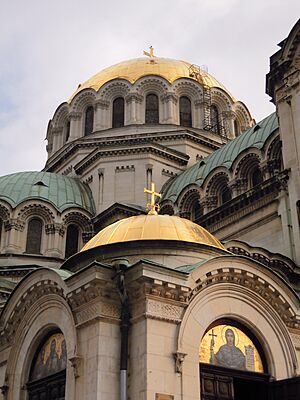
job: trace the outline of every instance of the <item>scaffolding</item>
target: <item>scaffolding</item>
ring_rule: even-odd
[[[204,116],[203,125],[203,129],[208,131],[212,131],[219,134],[223,138],[227,139],[227,135],[228,127],[221,123],[220,116],[216,121],[212,120],[211,112],[212,108],[211,95],[211,87],[207,84],[205,79],[208,75],[208,70],[207,66],[199,66],[193,63],[189,68],[189,76],[198,81],[202,85],[203,89],[203,106]]]

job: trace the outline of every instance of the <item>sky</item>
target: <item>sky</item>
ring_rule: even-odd
[[[121,61],[142,56],[142,52],[152,45],[157,56],[184,60],[200,66],[205,65],[210,73],[218,80],[239,100],[246,104],[257,122],[276,109],[265,92],[265,76],[269,69],[269,57],[278,50],[277,44],[287,36],[300,15],[300,0],[253,0],[249,1],[235,0],[104,0],[9,0],[0,0],[0,175],[23,171],[42,170],[46,161],[46,132],[48,123],[58,106],[69,98],[78,86],[100,70]]]

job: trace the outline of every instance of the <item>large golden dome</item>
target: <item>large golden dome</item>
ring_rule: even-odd
[[[88,250],[100,246],[116,243],[120,243],[139,240],[153,240],[157,241],[164,240],[173,240],[185,242],[189,242],[201,244],[227,251],[221,243],[212,235],[202,227],[186,219],[175,216],[163,215],[148,215],[135,216],[120,220],[106,227],[97,234],[83,247],[81,251]]]
[[[75,93],[71,96],[70,102],[76,94],[84,89],[91,88],[97,91],[106,83],[114,79],[124,79],[133,84],[135,82],[140,78],[147,75],[157,75],[165,78],[168,82],[173,83],[176,79],[183,78],[187,78],[198,81],[194,73],[192,73],[193,69],[192,64],[185,61],[165,58],[161,58],[155,57],[153,63],[147,56],[135,59],[127,60],[109,67],[101,71],[79,86]],[[216,87],[220,88],[232,96],[225,87],[212,76],[204,71],[200,70],[200,79],[203,84],[212,87]]]

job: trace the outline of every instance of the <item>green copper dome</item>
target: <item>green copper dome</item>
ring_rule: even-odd
[[[175,202],[183,189],[190,184],[196,184],[200,187],[207,176],[216,168],[221,166],[229,169],[238,155],[245,150],[252,147],[260,149],[263,147],[266,141],[273,132],[278,129],[278,122],[276,113],[273,113],[252,127],[235,139],[225,145],[187,170],[183,172],[177,177],[172,180],[166,188],[163,194],[161,201],[168,200]]]
[[[82,208],[94,215],[95,210],[94,203],[91,191],[89,187],[78,179],[58,174],[46,172],[21,172],[0,177],[0,199],[6,201],[14,208],[25,200],[34,199],[45,201],[51,204],[60,212],[72,207],[77,207]]]

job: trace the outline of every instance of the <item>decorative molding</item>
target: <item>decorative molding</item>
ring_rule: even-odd
[[[181,322],[184,310],[184,307],[173,304],[171,304],[157,300],[151,299],[147,299],[146,308],[146,317],[149,318],[161,320],[178,324]]]
[[[287,327],[300,330],[300,320],[293,311],[291,306],[273,286],[259,276],[242,269],[232,268],[221,268],[209,272],[203,277],[197,280],[197,286],[190,292],[189,301],[190,301],[203,289],[216,284],[223,283],[230,283],[242,286],[254,292],[264,299],[279,315]]]
[[[17,216],[21,221],[25,222],[30,216],[41,217],[43,220],[45,224],[50,224],[54,223],[55,219],[54,213],[46,206],[41,204],[36,203],[32,203],[25,206],[19,211]]]
[[[173,353],[175,361],[175,372],[178,373],[182,374],[183,367],[183,363],[185,358],[187,354],[178,351],[175,353]]]
[[[81,370],[83,365],[82,358],[83,357],[75,356],[74,357],[70,357],[69,360],[73,369],[74,377],[76,379],[82,375],[82,371]]]
[[[50,299],[49,295],[55,295],[65,299],[64,292],[62,288],[54,281],[50,279],[45,279],[36,283],[27,289],[22,295],[22,296],[16,305],[13,311],[10,315],[5,326],[2,329],[0,333],[0,347],[5,346],[12,344],[15,338],[15,334],[20,325],[21,321],[23,320],[25,315],[29,312],[32,307],[35,306],[39,299],[46,296]]]
[[[85,308],[78,310],[80,311],[75,311],[75,315],[76,323],[79,325],[86,323],[97,318],[106,318],[115,320],[119,320],[121,314],[120,307],[121,306],[113,303],[98,302],[94,304],[87,304]]]
[[[69,118],[73,120],[80,120],[82,116],[82,112],[74,111],[73,111],[69,113]]]
[[[95,101],[95,106],[96,110],[99,109],[103,110],[107,110],[108,109],[110,104],[109,101],[106,101],[102,99]]]
[[[125,100],[127,104],[133,103],[134,102],[140,104],[143,102],[144,97],[140,95],[137,93],[130,93],[126,96]]]
[[[14,230],[22,232],[24,230],[25,226],[25,222],[20,220],[21,219],[9,219],[5,221],[4,222],[4,228],[6,232],[11,230],[14,229]]]
[[[65,232],[65,228],[62,224],[56,223],[53,223],[45,225],[45,230],[46,234],[52,234],[59,233],[60,236],[63,237]]]

